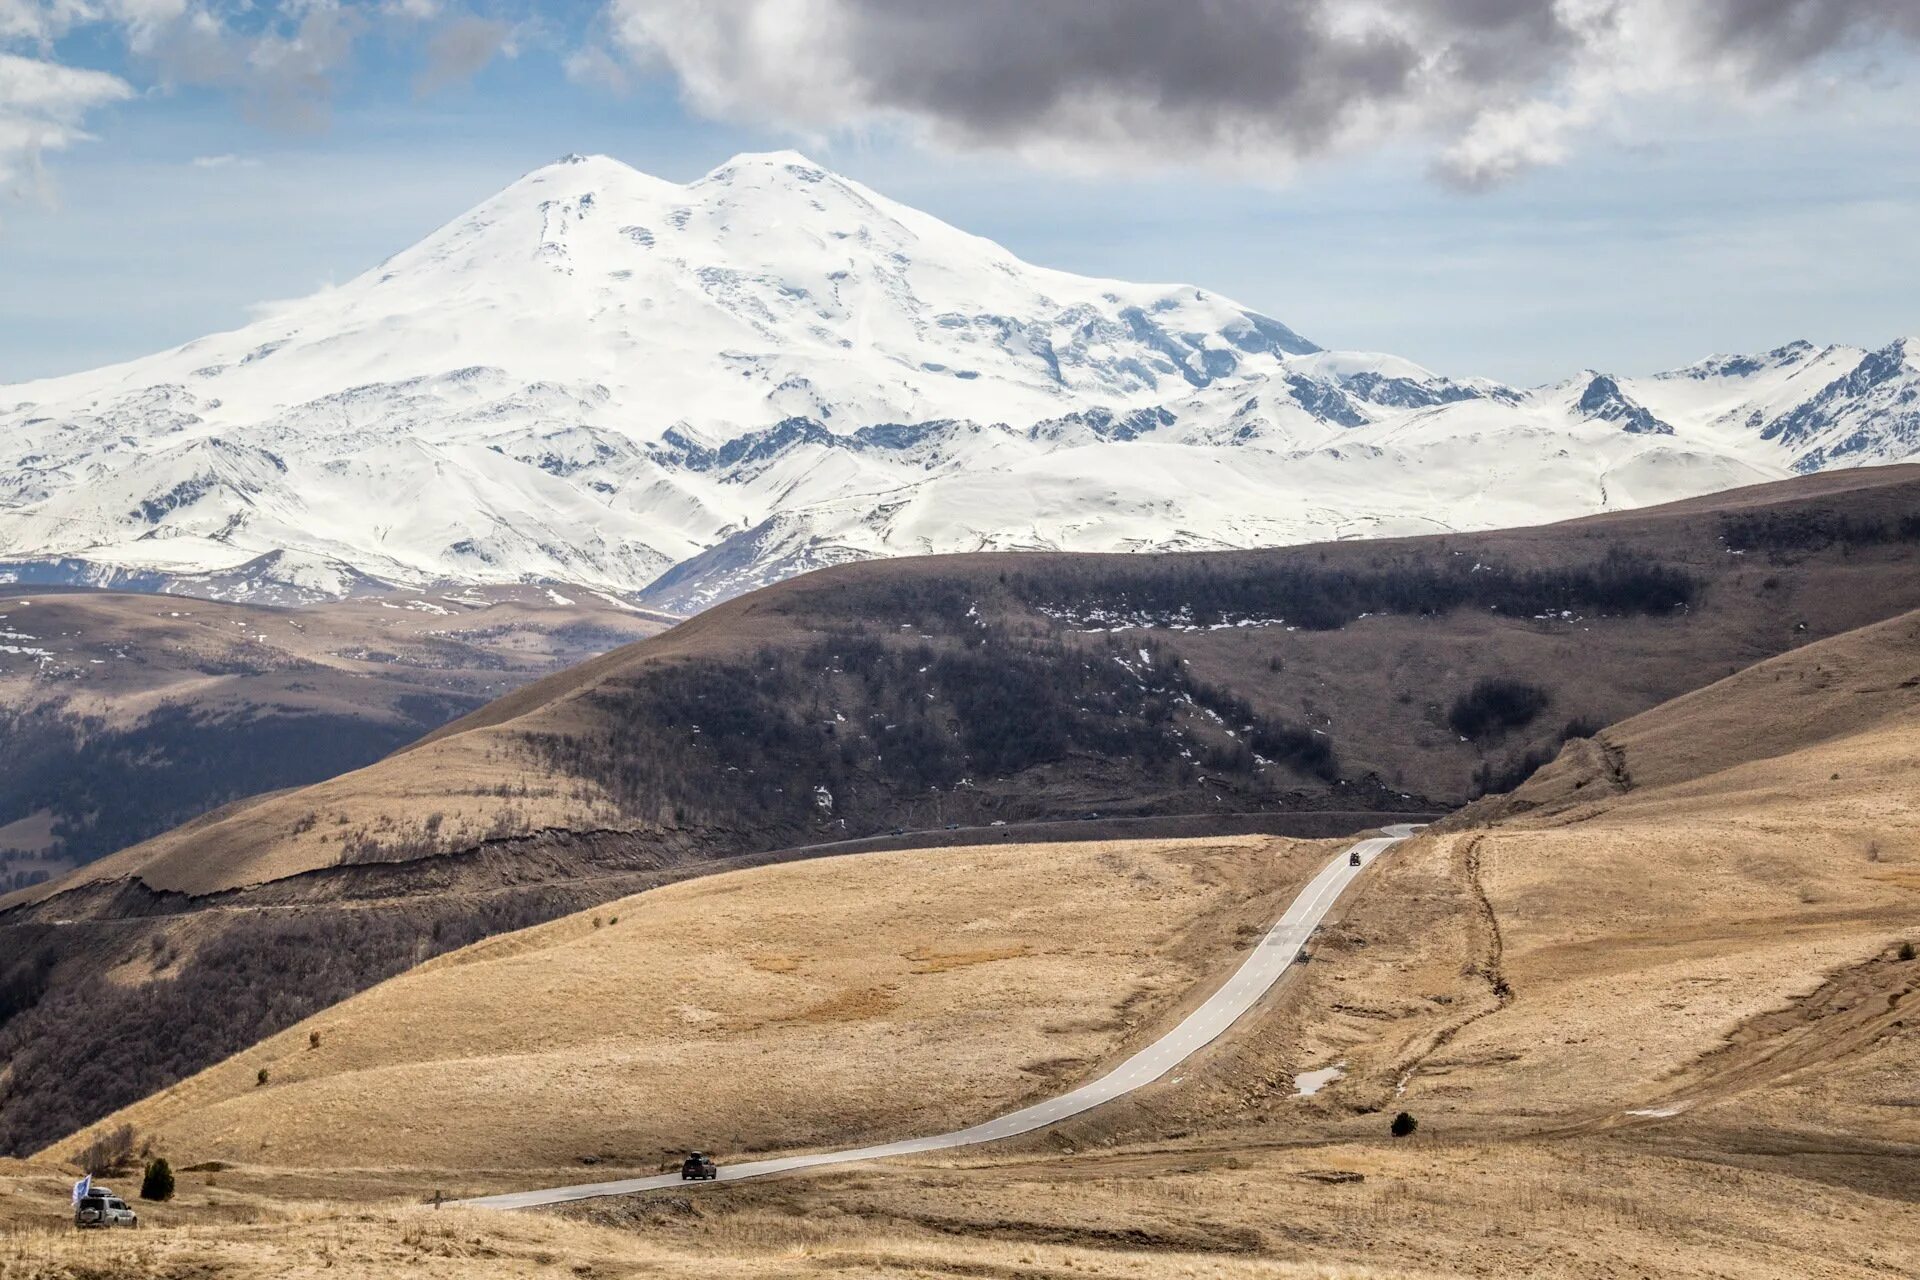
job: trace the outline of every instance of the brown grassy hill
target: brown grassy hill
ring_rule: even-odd
[[[468,947],[419,966],[110,1117],[51,1152],[70,1157],[98,1132],[129,1124],[180,1165],[219,1160],[279,1178],[321,1175],[340,1187],[495,1189],[554,1181],[658,1171],[694,1145],[731,1157],[957,1128],[1057,1091],[1155,1036],[1198,988],[1218,983],[1337,845],[1249,837],[997,846],[865,854],[735,872],[670,886]]]
[[[195,1070],[431,954],[706,868],[714,859],[906,827],[1080,815],[1423,807],[1519,778],[1567,739],[1710,683],[1758,660],[1920,606],[1920,468],[1891,468],[1817,477],[1686,504],[1538,529],[1222,554],[1167,556],[991,555],[888,562],[831,569],[721,606],[661,636],[533,684],[376,766],[193,823],[7,903],[0,929],[0,1050],[9,1090],[0,1144],[36,1144]],[[165,1054],[135,1050],[155,1035]]]
[[[1596,753],[1574,744],[1506,807],[1482,806],[1387,857],[1254,1019],[1152,1089],[1047,1132],[990,1148],[678,1196],[595,1202],[569,1211],[617,1274],[647,1275],[705,1255],[743,1274],[1178,1274],[1205,1256],[1202,1274],[1638,1276],[1883,1277],[1920,1270],[1920,1036],[1912,1019],[1920,982],[1920,701],[1920,614],[1911,612],[1777,657],[1604,730]],[[1030,1095],[1055,1043],[1077,1045],[1057,1084],[1075,1082],[1231,963],[1235,921],[1269,917],[1298,875],[1247,866],[1247,842],[879,855],[709,879],[620,905],[618,925],[576,917],[440,959],[313,1020],[318,1049],[297,1028],[124,1113],[187,1158],[223,1157],[219,1194],[258,1204],[259,1226],[162,1237],[218,1276],[309,1255],[327,1230],[314,1208],[273,1210],[278,1197],[412,1192],[422,1180],[516,1181],[584,1146],[619,1168],[712,1133],[744,1147],[806,1145],[843,1126],[856,1141]],[[455,1238],[469,1274],[510,1274],[528,1264],[530,1227],[461,1215]],[[369,1275],[419,1267],[395,1241],[424,1215],[373,1210],[350,1257]],[[1337,1063],[1345,1074],[1311,1097],[1294,1096],[1294,1074]],[[717,1069],[659,1069],[688,1042]],[[1413,1139],[1388,1138],[1387,1118],[1404,1108],[1421,1122]],[[193,1175],[183,1218],[212,1193]],[[581,1004],[605,1009],[603,1025],[582,1031]],[[874,1089],[875,1060],[904,1087]],[[923,934],[972,935],[933,951]]]
[[[52,876],[243,796],[304,784],[362,766],[517,685],[607,649],[656,633],[664,623],[579,591],[572,596],[529,587],[412,593],[276,608],[123,592],[15,588],[0,595],[0,752],[10,764],[0,775],[0,891]]]
[[[1910,729],[1920,701],[1920,614],[1909,613],[1767,660],[1577,742],[1511,794],[1486,800],[1455,819],[1455,823],[1526,814],[1538,820],[1585,807],[1615,808],[1620,797],[1637,789],[1670,788],[1871,731]]]
[[[1920,606],[1920,466],[1829,475],[1537,529],[1210,555],[1132,556],[990,555],[906,559],[825,570],[716,608],[656,639],[608,654],[514,692],[378,766],[134,848],[88,872],[94,880],[136,876],[153,888],[202,894],[362,860],[406,860],[545,828],[618,830],[665,842],[767,847],[941,821],[1054,816],[1083,808],[1140,813],[1458,802],[1523,777],[1569,735],[1624,718],[1792,647]],[[1488,678],[1533,688],[1542,704],[1461,734],[1455,710]]]

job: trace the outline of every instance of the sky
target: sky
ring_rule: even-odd
[[[1633,374],[1803,338],[1878,346],[1920,327],[1920,0],[1144,0],[1034,5],[1011,0],[587,0],[542,4],[441,0],[0,0],[0,384],[93,367],[245,324],[256,307],[352,278],[537,166],[568,152],[601,152],[677,182],[695,178],[739,152],[796,146],[817,161],[1047,266],[1095,275],[1197,284],[1268,313],[1327,347],[1392,351],[1444,372],[1535,385],[1591,368]]]

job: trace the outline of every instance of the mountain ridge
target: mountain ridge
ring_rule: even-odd
[[[104,369],[0,389],[0,580],[162,581],[179,590],[306,600],[438,583],[579,582],[674,610],[698,609],[808,567],[881,556],[989,549],[1208,549],[1530,524],[1920,453],[1920,342],[1903,338],[1875,351],[1795,342],[1756,356],[1718,356],[1645,379],[1594,371],[1534,390],[1443,375],[1384,353],[1327,351],[1272,317],[1191,285],[1133,284],[1043,268],[787,151],[738,156],[686,185],[654,178],[608,157],[572,157],[538,168],[345,285],[274,309],[248,326]]]

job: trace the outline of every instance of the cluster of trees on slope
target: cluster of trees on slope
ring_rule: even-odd
[[[1074,758],[1115,762],[1150,783],[1186,786],[1204,774],[1248,778],[1255,793],[1340,777],[1334,743],[1311,728],[1259,715],[1237,691],[1207,687],[1155,644],[1109,638],[1107,651],[1060,634],[1076,620],[1147,618],[1202,626],[1245,619],[1283,619],[1297,626],[1333,629],[1367,613],[1437,614],[1470,607],[1513,615],[1663,615],[1692,605],[1702,588],[1693,575],[1614,546],[1593,560],[1523,570],[1462,554],[1382,553],[1368,561],[1329,564],[1306,556],[1046,557],[992,575],[965,571],[848,575],[796,600],[800,617],[830,630],[861,618],[872,632],[836,632],[808,647],[767,648],[749,660],[686,659],[649,665],[588,695],[602,725],[590,730],[532,735],[528,742],[549,768],[594,783],[634,819],[675,827],[716,826],[793,838],[830,814],[852,830],[894,822],[904,797],[974,790]],[[1519,721],[1503,708],[1468,736],[1482,741],[1537,714],[1536,706]],[[962,796],[942,803],[941,816],[959,819],[976,813]],[[1027,619],[1025,632],[1001,625],[1008,605]]]
[[[1823,507],[1803,507],[1730,513],[1721,518],[1721,538],[1728,549],[1741,552],[1764,551],[1771,553],[1812,552],[1835,546],[1847,548],[1920,541],[1920,512],[1886,517],[1859,515]]]
[[[877,830],[895,820],[902,798],[938,791],[955,795],[946,814],[957,819],[973,812],[965,793],[1076,757],[1121,763],[1142,777],[1171,784],[1192,783],[1203,771],[1234,773],[1276,791],[1306,776],[1334,780],[1339,767],[1330,742],[1309,730],[1258,716],[1244,699],[1200,682],[1157,646],[1073,646],[1053,637],[1020,635],[977,623],[938,641],[841,632],[799,649],[769,649],[739,661],[689,660],[653,664],[588,696],[605,727],[587,732],[531,735],[530,744],[553,770],[594,782],[633,817],[674,826],[702,825],[792,831],[831,816]]]
[[[1450,726],[1463,737],[1476,742],[1487,742],[1511,730],[1531,723],[1552,701],[1548,689],[1528,682],[1506,677],[1493,677],[1480,680],[1467,692],[1457,697],[1447,713]]]
[[[1618,546],[1601,558],[1582,564],[1532,569],[1483,562],[1467,551],[1444,556],[1381,556],[1367,565],[1330,565],[1299,558],[1189,557],[1142,560],[1136,565],[1109,558],[1008,575],[1008,586],[1023,603],[1080,618],[1136,614],[1204,626],[1248,619],[1280,620],[1306,629],[1333,630],[1368,613],[1435,615],[1463,608],[1485,609],[1520,618],[1567,613],[1586,616],[1667,614],[1692,604],[1701,584],[1683,569],[1650,562]]]
[[[1510,733],[1533,723],[1553,703],[1549,689],[1507,676],[1482,679],[1454,700],[1448,711],[1448,723],[1457,733],[1484,748],[1499,741]],[[1582,716],[1568,720],[1549,740],[1524,748],[1497,765],[1490,759],[1483,759],[1471,788],[1474,797],[1513,790],[1553,758],[1567,741],[1596,735],[1603,726]]]

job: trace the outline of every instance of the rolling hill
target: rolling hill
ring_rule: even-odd
[[[651,891],[442,956],[345,1002],[102,1122],[132,1125],[184,1165],[207,1162],[297,1169],[378,1192],[431,1184],[464,1194],[522,1186],[657,1172],[695,1146],[727,1153],[819,1147],[956,1127],[1043,1097],[1139,1045],[1172,1020],[1197,984],[1217,981],[1338,846],[1244,835],[1228,838],[1001,845],[861,854],[720,874]],[[643,1106],[581,1107],[582,1096],[645,1101]]]
[[[93,1116],[73,1109],[69,1064],[82,1062],[94,1116],[179,1078],[420,960],[481,937],[786,848],[913,827],[1104,815],[1425,809],[1516,782],[1572,740],[1792,649],[1920,607],[1920,481],[1912,469],[1875,467],[1537,529],[1196,556],[979,555],[842,565],[712,609],[659,636],[531,684],[369,768],[199,821],[4,901],[5,975],[9,1145],[49,1140]],[[167,1056],[131,1056],[132,1028],[164,1025]],[[114,985],[77,994],[103,972]]]
[[[1920,790],[1920,609],[1793,648],[1578,740],[1509,796],[1481,801],[1377,864],[1285,984],[1243,1025],[1160,1084],[1045,1132],[984,1149],[678,1195],[587,1202],[562,1212],[596,1248],[638,1270],[640,1248],[687,1259],[710,1251],[741,1274],[966,1274],[994,1266],[1075,1274],[1350,1275],[1550,1274],[1866,1278],[1916,1267],[1916,1111]],[[276,1208],[286,1197],[334,1196],[362,1236],[334,1245],[371,1275],[420,1268],[403,1243],[434,1220],[360,1207],[367,1198],[532,1180],[574,1164],[574,1181],[654,1164],[693,1140],[729,1155],[933,1125],[1084,1078],[1232,964],[1240,923],[1265,919],[1319,852],[1244,840],[901,852],[736,873],[650,894],[444,956],[111,1118],[215,1172],[189,1176],[181,1221],[212,1213],[212,1196],[249,1198],[255,1226],[198,1226],[172,1247],[287,1261],[316,1247],[314,1210]],[[452,1211],[442,1238],[474,1274],[509,1273],[535,1247],[518,1219]],[[1420,1120],[1415,1138],[1389,1138],[1387,1117],[1404,1109]],[[73,1153],[84,1134],[36,1157],[42,1169]]]
[[[500,588],[393,594],[293,608],[220,603],[182,597],[35,587],[0,595],[0,758],[0,890],[46,879],[246,796],[311,782],[359,767],[531,679],[662,629],[667,620],[580,590]]]

